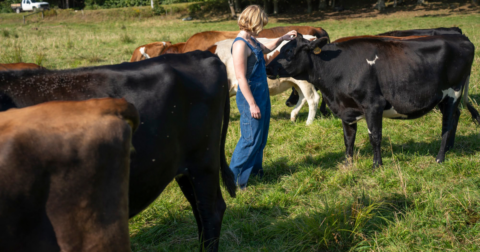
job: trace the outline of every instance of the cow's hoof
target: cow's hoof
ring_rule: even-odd
[[[313,120],[307,120],[306,125],[308,126],[312,124],[313,122]]]
[[[444,162],[444,160],[442,159],[437,158],[436,161],[436,162],[440,164]]]

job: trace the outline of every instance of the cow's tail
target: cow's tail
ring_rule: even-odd
[[[470,76],[468,76],[466,80],[466,82],[464,88],[463,100],[464,106],[466,106],[469,111],[470,112],[475,123],[476,123],[480,124],[480,115],[478,111],[470,104],[469,105],[468,94],[469,82]]]
[[[227,93],[224,111],[224,115],[221,137],[221,144],[220,148],[221,156],[221,174],[223,182],[228,192],[232,198],[236,198],[236,186],[234,178],[234,175],[226,161],[225,150],[226,137],[228,129],[229,122],[230,116],[230,99]]]

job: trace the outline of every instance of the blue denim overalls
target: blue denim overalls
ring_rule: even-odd
[[[271,106],[264,57],[259,43],[255,40],[257,47],[254,47],[242,38],[237,37],[234,42],[241,40],[245,42],[257,59],[250,76],[247,76],[248,84],[261,113],[261,119],[254,119],[251,115],[249,105],[239,87],[236,96],[236,101],[240,114],[240,120],[241,138],[237,144],[231,159],[230,168],[233,172],[235,176],[235,181],[240,188],[245,188],[250,174],[255,175],[263,173],[262,165],[263,157],[263,151],[266,145],[270,120]]]

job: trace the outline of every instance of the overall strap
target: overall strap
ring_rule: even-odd
[[[236,41],[240,40],[244,41],[247,46],[249,47],[252,52],[253,53],[254,53],[254,49],[253,46],[244,39],[240,37],[236,37],[232,44],[231,50],[231,54],[233,49],[233,45]]]

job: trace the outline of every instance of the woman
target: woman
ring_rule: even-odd
[[[264,59],[263,54],[267,54],[280,45],[282,41],[295,39],[297,31],[291,31],[270,43],[264,45],[258,42],[255,38],[262,30],[264,26],[269,22],[266,13],[257,5],[250,5],[240,15],[238,21],[240,32],[234,41],[232,47],[232,54],[236,78],[237,78],[239,89],[236,95],[236,100],[240,115],[240,120],[241,138],[237,144],[231,160],[230,167],[235,176],[235,181],[241,190],[245,190],[249,176],[263,173],[262,165],[263,153],[267,140],[268,134],[271,107]]]

